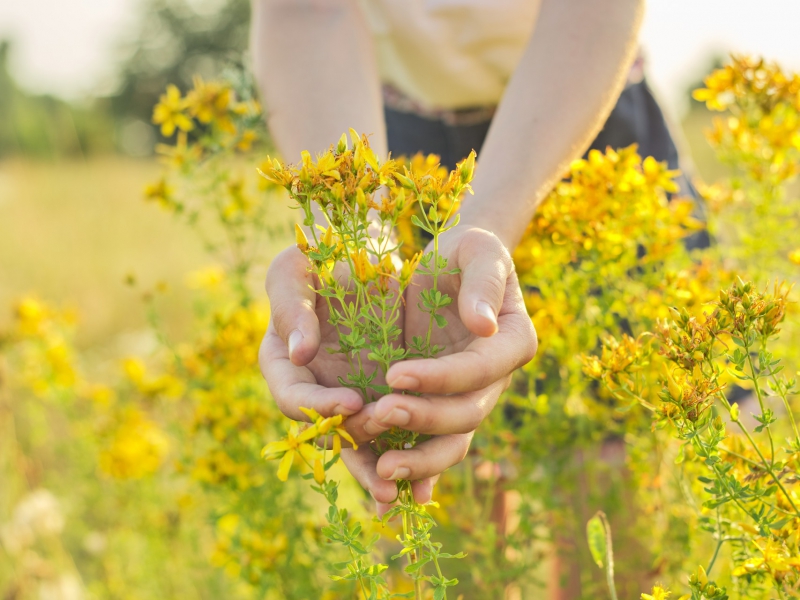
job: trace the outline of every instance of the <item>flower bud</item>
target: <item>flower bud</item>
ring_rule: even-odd
[[[389,254],[386,254],[380,262],[379,266],[382,274],[387,275],[391,275],[395,273],[395,268],[392,260]]]
[[[467,184],[473,179],[476,154],[474,150],[472,150],[466,159],[461,162],[457,167],[459,172],[460,182],[463,184]]]
[[[395,172],[394,176],[401,186],[407,189],[415,189],[415,183],[410,178]]]
[[[697,579],[698,583],[702,586],[705,586],[708,582],[708,578],[705,570],[701,564],[698,568]]]
[[[314,462],[313,472],[314,476],[314,480],[320,485],[324,483],[325,479],[325,474],[324,467],[320,459],[316,459]]]
[[[330,270],[326,265],[321,265],[319,273],[319,277],[321,281],[325,286],[329,287],[333,287],[335,284],[335,280]]]
[[[308,240],[304,231],[298,224],[295,224],[296,242],[298,248],[301,252],[305,253],[309,250],[309,245]]]
[[[344,153],[348,148],[347,139],[346,134],[343,133],[338,142],[337,147],[337,153],[340,154]]]
[[[672,377],[670,373],[668,368],[665,368],[665,372],[667,381],[668,390],[672,398],[676,400],[681,400],[683,396],[682,388],[678,385]]]

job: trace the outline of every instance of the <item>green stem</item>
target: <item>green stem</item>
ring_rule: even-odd
[[[760,406],[762,419],[765,414],[765,408],[763,395],[758,381],[759,377],[754,364],[751,353],[749,344],[747,342],[746,332],[743,336],[748,363],[751,371],[752,379],[757,397]],[[773,436],[772,435],[770,426],[768,423],[765,427],[767,432],[771,451],[771,463],[774,463],[774,459],[775,453]]]
[[[706,574],[710,574],[714,566],[718,556],[720,549],[724,543],[725,539],[722,534],[722,529],[720,517],[719,506],[716,510],[717,524],[717,537],[718,541],[714,553],[706,570]]]
[[[762,462],[764,467],[775,483],[785,495],[789,503],[797,516],[800,517],[800,512],[780,480],[774,472],[773,468],[771,463],[767,461],[760,449],[755,442],[748,430],[738,418],[735,422],[746,437],[751,445],[758,455]],[[730,411],[731,405],[722,393],[716,396],[721,399],[726,408]]]

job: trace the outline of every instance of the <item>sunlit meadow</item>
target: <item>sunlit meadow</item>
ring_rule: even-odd
[[[72,214],[55,200],[50,208],[79,235],[90,230],[97,247],[48,243],[47,229],[30,212],[17,234],[28,241],[0,240],[5,261],[28,242],[53,258],[40,266],[15,256],[7,273],[36,288],[7,302],[0,341],[0,591],[7,598],[518,598],[543,597],[560,585],[569,598],[788,598],[800,595],[800,435],[795,419],[800,361],[800,314],[792,284],[800,275],[800,200],[791,185],[800,170],[800,78],[762,61],[735,57],[694,94],[718,115],[707,137],[731,176],[718,182],[698,183],[704,206],[678,197],[674,171],[630,148],[594,152],[575,162],[538,211],[514,257],[528,308],[541,340],[537,357],[517,373],[501,404],[479,429],[465,462],[443,474],[431,505],[417,506],[401,481],[396,521],[374,519],[372,502],[338,463],[338,450],[348,442],[341,420],[308,413],[310,424],[290,424],[273,405],[256,363],[257,349],[270,316],[259,282],[273,253],[293,242],[306,254],[321,296],[344,307],[353,295],[362,307],[336,316],[342,353],[355,360],[365,344],[384,373],[391,361],[437,354],[423,337],[413,349],[397,349],[391,310],[417,270],[443,275],[448,267],[418,251],[453,225],[474,166],[469,159],[450,175],[430,157],[378,158],[356,132],[301,157],[268,160],[261,110],[243,80],[195,81],[192,90],[167,89],[152,116],[170,142],[157,147],[164,166],[136,165],[151,182],[141,195],[108,163],[109,182],[84,213]],[[60,301],[54,279],[108,300],[80,314]],[[345,381],[368,398],[386,391],[355,366]],[[416,436],[397,430],[376,444],[377,449],[416,443]],[[105,254],[108,236],[127,236],[129,254]],[[132,199],[117,215],[106,212],[104,194]],[[92,269],[119,271],[115,288],[101,287]],[[364,233],[370,219],[379,221],[382,236],[371,246]],[[337,217],[314,225],[310,200]],[[430,294],[431,328],[446,299]],[[312,226],[313,236],[293,228],[295,220]],[[382,204],[373,195],[381,185],[390,190]],[[349,282],[345,287],[332,274],[338,265]],[[42,274],[25,281],[26,269]]]

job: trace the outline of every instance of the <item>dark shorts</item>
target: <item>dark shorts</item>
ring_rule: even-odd
[[[589,149],[624,148],[636,142],[641,157],[651,156],[660,161],[666,161],[670,169],[678,169],[680,161],[677,148],[667,126],[663,113],[645,81],[626,86],[600,133],[591,145]],[[451,168],[474,149],[479,153],[491,124],[491,120],[465,125],[451,125],[439,119],[421,116],[412,112],[404,112],[387,107],[385,113],[389,149],[394,156],[406,155],[410,156],[419,152],[439,155],[443,165]],[[703,210],[696,192],[689,179],[682,174],[678,181],[682,196],[694,198],[697,203],[697,216],[703,219]],[[688,247],[702,247],[708,245],[708,236],[704,231],[691,236],[687,241]]]
[[[678,152],[668,129],[662,112],[646,83],[642,81],[626,87],[600,133],[590,147],[604,150],[607,146],[621,148],[637,142],[641,156],[652,156],[660,161],[667,161],[671,169],[678,168]],[[389,149],[393,155],[412,155],[418,152],[438,154],[441,158],[442,164],[451,168],[473,149],[479,152],[491,124],[491,120],[469,125],[451,125],[440,120],[386,107],[385,112]]]

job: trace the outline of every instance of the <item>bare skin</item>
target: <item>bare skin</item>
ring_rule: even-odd
[[[378,459],[366,449],[342,454],[351,472],[382,506],[396,497],[395,479],[413,479],[416,500],[427,502],[437,475],[464,458],[477,425],[491,412],[515,368],[530,360],[536,349],[536,336],[522,304],[521,292],[509,258],[537,207],[570,162],[582,154],[599,131],[623,87],[628,68],[636,54],[636,36],[643,13],[643,0],[543,0],[536,28],[500,104],[484,146],[474,182],[475,196],[464,200],[461,226],[442,238],[441,253],[463,272],[446,283],[450,295],[458,300],[441,335],[447,349],[439,359],[407,361],[393,366],[386,377],[391,386],[423,393],[420,399],[393,393],[365,406],[357,394],[334,383],[343,363],[318,350],[329,334],[324,309],[311,297],[304,265],[287,251],[271,267],[266,284],[272,307],[272,321],[259,354],[262,371],[281,410],[291,418],[303,418],[298,406],[314,407],[322,414],[349,414],[349,427],[360,440],[370,439],[393,425],[437,436],[411,450],[390,452]],[[252,35],[255,68],[273,137],[284,156],[297,157],[303,149],[324,149],[350,127],[372,134],[371,145],[379,157],[387,152],[378,74],[370,33],[356,0],[255,0]],[[409,336],[428,318],[420,313],[412,297],[406,304],[405,327]]]

